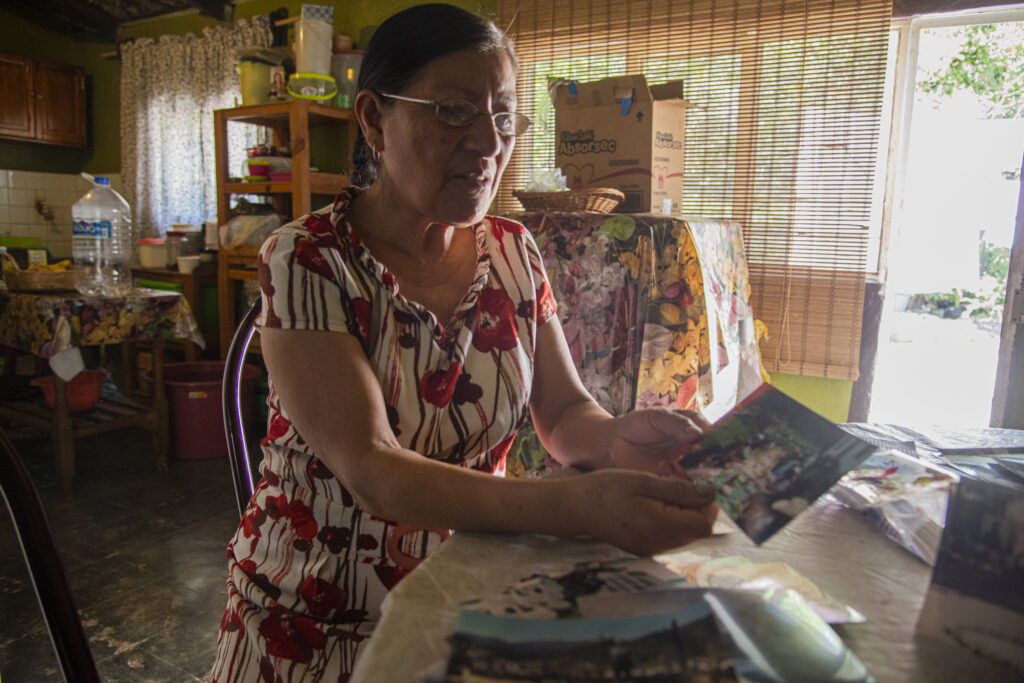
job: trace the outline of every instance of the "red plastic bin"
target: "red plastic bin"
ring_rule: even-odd
[[[225,363],[221,361],[197,361],[167,364],[164,368],[164,381],[169,411],[169,423],[172,453],[179,459],[209,459],[228,456],[222,412],[222,383]],[[256,366],[246,364],[244,368],[242,378],[241,406],[244,415],[251,411],[252,381],[261,372]]]

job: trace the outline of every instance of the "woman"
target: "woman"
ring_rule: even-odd
[[[223,620],[213,680],[345,680],[359,643],[372,631],[384,593],[400,576],[384,547],[392,522],[457,530],[594,536],[636,553],[656,553],[708,534],[716,511],[710,487],[633,470],[656,470],[660,460],[700,434],[705,425],[698,416],[677,411],[639,411],[614,419],[593,403],[574,371],[536,245],[520,224],[485,216],[515,143],[530,122],[516,112],[516,56],[510,41],[488,21],[448,5],[423,5],[396,14],[378,29],[365,51],[355,108],[361,132],[355,153],[364,189],[350,188],[329,207],[275,231],[262,248],[259,269],[263,302],[261,346],[271,379],[269,434],[264,443],[263,477],[229,550],[229,603]],[[495,476],[528,407],[543,443],[560,462],[596,472],[547,480],[506,480]]]

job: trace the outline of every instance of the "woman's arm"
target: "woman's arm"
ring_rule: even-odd
[[[608,467],[621,467],[651,472],[660,471],[660,465],[683,445],[696,439],[711,425],[696,412],[673,409],[639,410],[614,418],[593,401],[579,379],[559,322],[553,316],[538,329],[531,411],[535,428],[542,442],[556,460],[563,464],[588,469]]]
[[[713,495],[711,489],[682,480],[664,479],[637,472],[610,471],[554,480],[507,480],[432,460],[401,447],[391,432],[381,390],[356,338],[342,333],[264,328],[261,333],[261,348],[284,412],[311,448],[368,512],[383,518],[418,525],[472,531],[505,532],[536,532],[561,536],[592,535],[638,554],[650,554],[672,548],[709,533],[714,514],[709,505]]]

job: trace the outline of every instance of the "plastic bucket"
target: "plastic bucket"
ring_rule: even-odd
[[[164,368],[164,382],[167,395],[172,452],[178,459],[209,459],[227,456],[226,438],[222,414],[222,383],[225,363],[221,361],[197,361],[167,364]],[[244,416],[251,413],[252,382],[261,372],[256,366],[246,364],[242,376],[241,408]]]

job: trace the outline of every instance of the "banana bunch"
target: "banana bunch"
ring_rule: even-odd
[[[71,266],[71,262],[69,259],[65,259],[51,264],[45,264],[35,263],[28,266],[27,271],[42,271],[59,272],[68,270]]]

